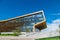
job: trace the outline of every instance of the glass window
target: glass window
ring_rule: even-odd
[[[33,30],[33,23],[32,25],[33,21],[34,23],[33,16],[27,16],[29,17],[25,17],[24,22],[25,20],[25,32],[28,28],[30,32]]]
[[[35,19],[35,23],[40,22],[44,20],[43,14],[41,13],[37,14],[36,14],[34,18]]]

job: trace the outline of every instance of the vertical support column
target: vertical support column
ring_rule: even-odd
[[[44,21],[46,21],[46,19],[43,11],[42,15],[43,13]]]
[[[34,24],[33,28],[33,32],[36,32],[36,29]]]

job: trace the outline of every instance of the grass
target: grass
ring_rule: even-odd
[[[16,36],[18,35],[12,34],[0,34],[0,36]]]
[[[44,38],[35,39],[38,40],[60,40],[60,36],[58,36],[54,37]]]

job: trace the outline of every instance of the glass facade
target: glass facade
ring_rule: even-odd
[[[36,23],[44,21],[44,19],[43,12],[39,12],[37,13],[31,14],[24,16],[16,18],[13,20],[9,20],[8,22],[2,23],[1,22],[3,28],[4,27],[10,27],[12,29],[15,27],[19,27],[19,29],[23,32],[32,32],[33,31],[33,27]],[[37,28],[36,31],[39,31]],[[8,28],[8,30],[9,30],[9,29]]]
[[[17,18],[16,20],[19,22],[23,22],[22,28],[20,25],[20,30],[24,32],[26,32],[28,30],[30,32],[34,31],[33,30],[33,28],[34,24],[35,24],[44,20],[43,12],[38,13],[34,14],[33,14],[29,16],[26,16],[22,18]]]

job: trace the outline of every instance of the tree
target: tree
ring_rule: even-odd
[[[26,28],[26,32],[30,32],[30,29],[28,28]]]
[[[59,26],[59,34],[60,32],[60,24]]]
[[[60,29],[60,24],[59,27]]]
[[[21,31],[19,27],[17,27],[16,30],[13,31],[16,36],[21,35]]]

